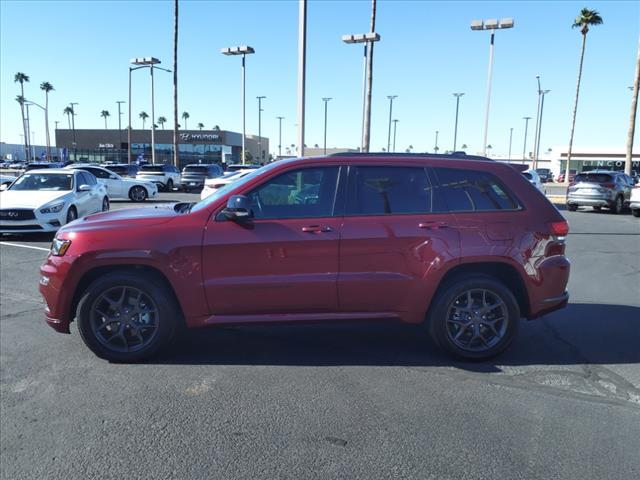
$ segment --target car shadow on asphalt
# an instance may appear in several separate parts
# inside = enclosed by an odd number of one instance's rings
[[[484,362],[466,362],[452,359],[434,346],[419,327],[385,323],[302,325],[226,326],[185,331],[162,355],[152,359],[149,363],[170,364],[218,365],[377,366],[450,366],[476,372],[500,372],[504,366],[601,364],[627,364],[640,362],[640,307],[598,304],[570,304],[566,309],[532,321],[522,321],[516,340],[504,354]]]

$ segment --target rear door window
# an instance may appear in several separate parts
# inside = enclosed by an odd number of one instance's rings
[[[515,210],[519,208],[519,204],[498,179],[494,175],[487,172],[463,169],[443,168],[433,168],[439,183],[434,190],[434,197],[439,201],[435,202],[437,211],[446,211],[440,209],[445,209],[452,212],[475,211]]]
[[[432,189],[425,169],[420,167],[366,166],[358,166],[351,169],[351,174],[346,214],[351,215],[423,214],[432,212]]]
[[[609,183],[613,181],[612,176],[608,174],[596,173],[583,173],[576,175],[575,180],[574,178],[575,183],[585,182],[588,183]]]

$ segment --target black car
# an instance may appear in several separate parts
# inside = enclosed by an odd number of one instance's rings
[[[136,178],[137,173],[139,168],[136,164],[120,163],[109,163],[103,164],[101,166],[123,177],[128,178]]]
[[[191,164],[184,167],[181,174],[181,184],[184,190],[184,191],[201,190],[204,186],[205,180],[221,176],[224,172],[222,168],[219,164]]]
[[[553,174],[551,170],[547,168],[538,168],[534,170],[538,173],[538,174],[542,183],[552,182],[553,180]]]

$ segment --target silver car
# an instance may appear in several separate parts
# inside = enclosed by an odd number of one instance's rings
[[[606,171],[596,170],[577,174],[574,180],[569,186],[567,193],[566,202],[568,210],[575,211],[581,206],[589,206],[599,211],[602,207],[609,208],[611,212],[618,214],[622,212],[625,207],[629,205],[633,179],[622,172]]]

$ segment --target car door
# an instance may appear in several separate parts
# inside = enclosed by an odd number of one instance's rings
[[[337,308],[337,286],[339,241],[341,217],[335,216],[337,186],[340,169],[336,165],[293,169],[270,178],[246,194],[252,201],[254,216],[249,222],[241,223],[212,217],[205,230],[203,242],[203,269],[207,299],[212,313],[219,315],[248,315],[335,312]]]
[[[338,281],[339,306],[341,311],[354,312],[399,312],[416,311],[428,304],[431,278],[441,273],[443,268],[458,258],[459,238],[454,220],[446,213],[437,213],[437,200],[426,169],[421,166],[367,165],[350,166],[346,209],[341,233],[340,270]]]
[[[92,194],[94,195],[95,185],[92,185],[91,175],[83,171],[77,171],[76,174],[75,196],[74,203],[77,210],[78,218],[83,217],[94,212],[93,207],[94,199],[93,201]],[[89,185],[92,190],[81,191],[78,189],[84,185]],[[95,183],[95,179],[92,180]]]
[[[122,186],[116,175],[105,169],[94,167],[86,167],[82,168],[95,176],[98,183],[105,185],[108,194],[110,198],[122,198]]]

